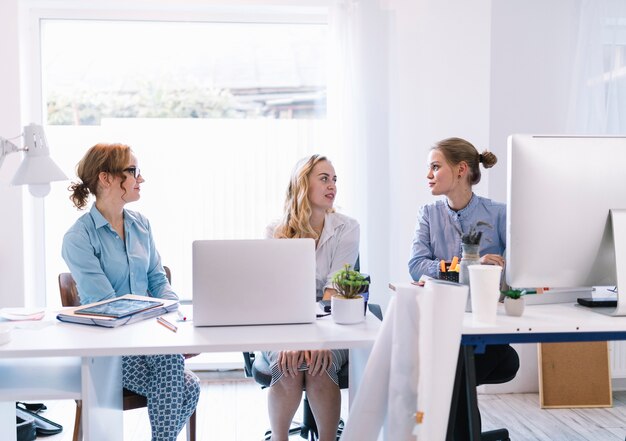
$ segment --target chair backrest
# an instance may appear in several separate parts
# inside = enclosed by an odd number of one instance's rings
[[[62,306],[66,307],[71,306],[80,306],[80,300],[77,289],[75,281],[70,273],[60,273],[58,277]],[[165,273],[169,283],[171,284],[171,272],[168,266],[164,266]]]
[[[66,307],[71,306],[79,306],[80,302],[75,281],[70,273],[60,273],[58,277],[62,306]]]

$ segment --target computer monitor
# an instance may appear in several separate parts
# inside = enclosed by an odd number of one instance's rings
[[[508,140],[507,220],[506,279],[509,286],[523,288],[536,287],[566,288],[607,285],[618,285],[626,292],[626,141],[626,137],[511,135]],[[617,308],[620,315],[626,315],[626,295],[622,295],[623,304]]]

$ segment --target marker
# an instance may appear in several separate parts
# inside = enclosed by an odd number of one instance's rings
[[[157,317],[156,319],[158,323],[165,327],[173,332],[177,332],[178,327],[165,319],[161,317]]]
[[[459,259],[458,258],[457,256],[454,256],[452,259],[451,263],[449,268],[453,271],[455,271],[455,269],[458,264]]]
[[[446,264],[445,260],[442,259],[440,262],[440,272],[446,272]]]
[[[185,315],[179,310],[177,310],[177,313],[179,321],[186,321],[187,319]]]

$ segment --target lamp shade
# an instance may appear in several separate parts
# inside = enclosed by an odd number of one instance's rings
[[[13,185],[38,184],[47,184],[53,181],[67,180],[66,176],[58,166],[53,161],[49,156],[31,156],[29,150],[20,165],[11,183]]]
[[[39,185],[48,184],[53,181],[67,180],[68,178],[49,156],[49,150],[42,127],[34,124],[31,124],[25,127],[24,140],[26,154],[12,181],[12,185],[19,185],[32,184]]]

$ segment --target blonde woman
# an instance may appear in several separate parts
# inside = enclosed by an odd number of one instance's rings
[[[316,245],[316,283],[318,300],[329,298],[334,292],[331,281],[332,275],[347,263],[354,264],[358,256],[360,229],[357,221],[335,211],[333,206],[337,191],[336,183],[337,179],[333,165],[327,158],[316,154],[299,161],[294,168],[287,190],[283,216],[280,222],[270,225],[267,230],[267,238],[314,238]],[[264,353],[272,369],[272,379],[268,397],[268,406],[273,441],[287,441],[290,425],[305,390],[318,427],[320,441],[335,441],[340,415],[341,400],[337,374],[348,358],[348,350],[317,350],[313,351],[281,351]]]

